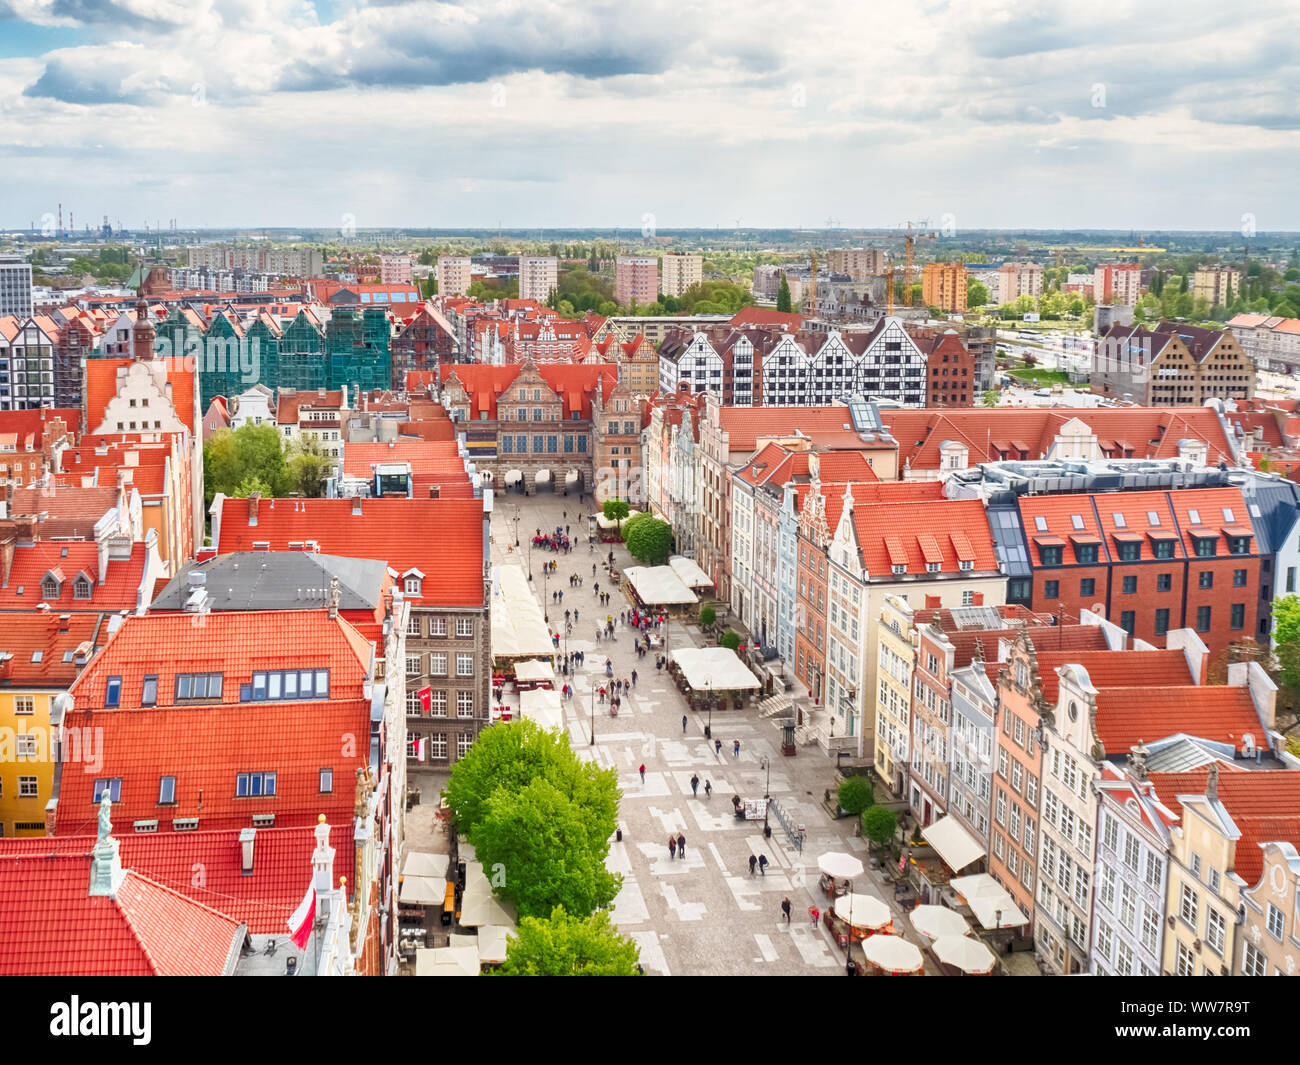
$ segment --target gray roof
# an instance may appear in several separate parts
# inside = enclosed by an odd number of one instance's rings
[[[155,597],[152,607],[161,610],[183,610],[190,591],[190,573],[203,573],[212,610],[319,609],[327,604],[331,576],[340,579],[340,610],[372,610],[379,604],[386,568],[385,562],[300,551],[260,551],[226,554],[204,562],[189,562]]]
[[[1232,761],[1203,741],[1185,734],[1179,734],[1164,746],[1151,745],[1152,753],[1148,756],[1146,766],[1148,772],[1172,773],[1177,772],[1187,772],[1216,761]]]

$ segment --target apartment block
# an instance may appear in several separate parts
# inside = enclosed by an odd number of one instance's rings
[[[0,257],[0,316],[9,315],[24,318],[33,315],[32,276],[32,267],[27,260],[11,256]]]
[[[467,256],[439,256],[437,264],[438,295],[444,297],[463,296],[467,294],[471,281],[471,258]]]
[[[320,250],[308,248],[259,247],[224,244],[212,244],[187,248],[188,266],[218,270],[241,270],[280,276],[311,277],[323,276],[324,259]]]
[[[519,260],[519,299],[524,300],[534,300],[540,303],[546,303],[558,286],[558,258],[551,256],[532,256],[520,255]]]
[[[392,254],[386,253],[380,256],[381,266],[381,282],[385,284],[412,283],[412,256],[405,254]]]
[[[886,255],[881,249],[863,247],[865,248],[834,248],[827,251],[826,265],[830,273],[846,275],[856,281],[864,280],[869,277],[883,273],[886,269]]]
[[[1229,266],[1216,265],[1198,269],[1194,271],[1189,288],[1195,300],[1204,298],[1211,306],[1225,306],[1237,297],[1241,281],[1241,272]]]
[[[630,306],[634,304],[652,304],[657,301],[659,293],[658,259],[653,257],[619,256],[616,261],[615,300],[621,306]]]
[[[1141,293],[1141,268],[1139,264],[1104,264],[1096,267],[1093,274],[1093,298],[1096,303],[1119,304],[1131,306],[1136,303]]]
[[[1014,302],[1020,295],[1028,295],[1036,298],[1042,295],[1044,284],[1044,266],[1030,262],[1007,262],[998,267],[999,287],[997,302]]]
[[[665,254],[662,261],[662,294],[666,296],[679,297],[693,285],[698,284],[702,281],[702,256],[695,254]]]
[[[923,301],[928,306],[935,306],[949,312],[964,312],[967,307],[967,279],[965,269],[961,263],[927,263],[922,271]]]

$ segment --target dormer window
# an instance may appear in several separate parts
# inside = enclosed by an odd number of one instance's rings
[[[59,599],[60,595],[61,586],[57,579],[52,576],[47,576],[42,581],[42,599],[47,600],[55,600]]]
[[[79,576],[74,583],[74,599],[81,600],[89,600],[92,596],[92,590],[90,581],[85,576]]]
[[[905,564],[896,564],[892,566],[892,573],[895,575],[905,575],[907,568]]]
[[[412,576],[406,578],[404,585],[405,594],[418,597],[421,593],[421,580],[417,577]]]
[[[938,573],[941,569],[941,563],[935,562],[926,563],[926,573]]]

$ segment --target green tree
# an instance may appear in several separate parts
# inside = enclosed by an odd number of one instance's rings
[[[777,296],[776,306],[777,312],[788,313],[792,313],[792,304],[791,293],[786,276],[783,272],[780,276],[780,283]]]
[[[701,608],[699,616],[699,622],[702,628],[706,628],[710,627],[716,622],[716,612],[713,606],[706,605]]]
[[[320,498],[324,493],[324,481],[328,478],[333,467],[331,458],[325,455],[318,442],[313,438],[308,438],[291,447],[287,463],[287,474],[291,491],[308,498]]]
[[[656,565],[665,562],[672,552],[674,541],[672,526],[660,519],[650,517],[645,520],[638,521],[625,536],[625,542],[630,553],[640,561],[648,565]]]
[[[502,882],[493,885],[501,897],[515,904],[521,917],[548,915],[557,904],[576,915],[586,916],[609,905],[619,891],[623,878],[608,872],[604,865],[616,821],[569,796],[548,778],[536,778],[519,790],[498,786],[487,799],[482,818],[469,835],[484,870],[501,870]]]
[[[989,301],[989,290],[984,284],[973,279],[968,282],[967,303],[969,308],[979,308],[987,305]]]
[[[507,941],[506,960],[499,971],[502,976],[638,976],[639,947],[634,941],[621,934],[611,921],[609,911],[599,910],[586,919],[568,914],[562,906],[556,906],[548,917],[524,917]]]
[[[606,500],[603,505],[603,514],[606,519],[611,520],[620,521],[629,516],[629,505],[625,500],[615,499]]]
[[[863,833],[872,844],[878,847],[884,846],[892,839],[897,827],[897,818],[893,811],[884,806],[872,806],[862,812],[860,820]]]
[[[872,786],[867,778],[858,776],[852,776],[842,781],[838,790],[838,801],[840,808],[852,816],[857,816],[873,804],[874,798]]]
[[[999,399],[999,395],[998,390],[990,389],[983,392],[982,402],[984,407],[997,407]]]
[[[641,522],[649,520],[655,520],[649,512],[643,511],[629,517],[621,526],[621,532],[625,542],[632,532]]]
[[[220,430],[212,436],[204,448],[205,492],[208,502],[219,491],[231,496],[252,478],[261,483],[260,491],[269,496],[285,494],[290,488],[291,481],[285,460],[281,438],[274,426],[247,424],[234,431]]]
[[[258,476],[250,473],[243,478],[231,495],[236,498],[246,498],[256,493],[263,497],[270,497],[274,495],[269,485]]]
[[[525,720],[498,724],[484,730],[466,755],[453,766],[444,794],[459,827],[473,838],[475,828],[485,815],[487,801],[498,788],[517,791],[535,779],[544,778],[560,784],[570,797],[578,798],[598,816],[612,823],[616,815],[619,794],[614,770],[602,770],[577,758],[563,732],[543,730],[534,720]]]
[[[734,651],[738,649],[740,644],[740,635],[734,631],[729,630],[722,634],[719,640],[720,646]]]

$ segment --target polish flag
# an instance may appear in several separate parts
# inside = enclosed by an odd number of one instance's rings
[[[427,714],[431,712],[431,687],[427,687],[418,691],[417,695],[420,700],[423,710]]]
[[[289,918],[288,925],[291,935],[291,940],[297,949],[303,949],[309,939],[316,911],[316,897],[314,885],[309,887],[302,901],[296,911]]]
[[[416,741],[416,753],[418,761],[424,762],[427,758],[429,741],[427,737]]]

